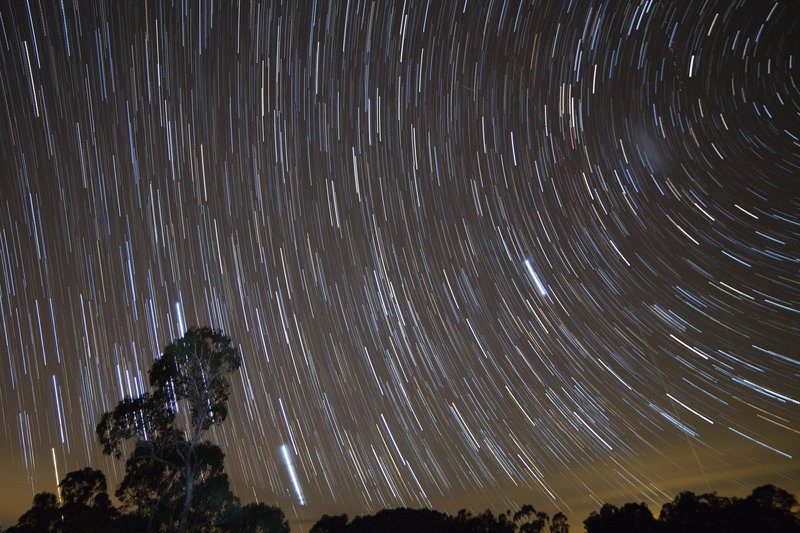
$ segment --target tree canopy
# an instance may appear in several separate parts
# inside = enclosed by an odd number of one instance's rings
[[[88,468],[71,472],[65,476],[59,484],[60,500],[57,495],[47,492],[35,494],[32,507],[19,518],[17,525],[6,530],[6,533],[90,533],[115,529],[119,531],[129,531],[119,525],[119,514],[112,504],[107,492],[106,479],[102,471]]]

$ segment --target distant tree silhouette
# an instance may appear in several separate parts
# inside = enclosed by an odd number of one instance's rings
[[[652,512],[646,504],[642,503],[625,503],[618,511],[616,517],[617,530],[618,532],[657,531],[659,525]]]
[[[86,468],[68,473],[59,485],[62,501],[61,513],[62,519],[62,531],[91,533],[97,531],[110,530],[118,515],[117,510],[112,504],[107,492],[106,479],[102,471]]]
[[[486,510],[478,515],[473,515],[469,511],[461,509],[453,520],[455,523],[455,531],[466,533],[514,533],[516,530],[516,524],[507,517],[510,512],[498,515],[496,518],[491,510]]]
[[[509,510],[496,516],[490,509],[476,515],[462,508],[454,517],[431,509],[416,509],[400,508],[380,511],[374,515],[358,516],[348,523],[348,515],[339,515],[335,516],[323,515],[311,529],[311,533],[398,533],[402,532],[423,533],[431,532],[442,533],[512,533],[532,531],[542,531],[548,521],[547,513],[538,512],[528,504],[513,516]],[[569,533],[566,517],[561,512],[554,519],[554,530],[551,526],[552,533]],[[522,524],[520,530],[511,517]]]
[[[771,484],[767,484],[754,489],[751,494],[746,500],[757,509],[771,509],[779,511],[784,514],[797,514],[799,505],[797,498],[788,492]]]
[[[463,531],[467,532],[478,531],[479,526],[478,521],[472,514],[471,512],[465,509],[460,509],[454,518],[457,531]]]
[[[550,533],[569,533],[569,526],[567,518],[563,513],[559,512],[553,516],[550,527]]]
[[[753,490],[750,496],[744,499],[723,497],[710,493],[698,495],[688,491],[682,492],[672,501],[663,505],[659,517],[667,533],[702,533],[720,531],[728,533],[800,533],[800,515],[798,515],[798,502],[793,495],[772,485],[764,485]]]
[[[33,499],[33,504],[30,510],[26,511],[18,520],[17,524],[5,530],[5,533],[45,533],[59,531],[56,529],[60,516],[60,507],[56,495],[48,492],[40,492],[35,495]]]
[[[390,510],[383,510],[373,515],[355,517],[347,527],[348,533],[406,533],[410,532],[419,533],[446,533],[452,529],[451,517],[443,513],[427,509],[418,509],[398,508]]]
[[[102,472],[88,468],[68,473],[60,483],[61,504],[56,495],[45,491],[34,496],[32,508],[21,516],[16,526],[7,529],[5,533],[92,533],[102,531],[110,531],[118,525],[118,513],[112,504],[107,493],[105,477]]]
[[[521,507],[519,511],[514,514],[513,519],[515,524],[519,524],[519,533],[541,533],[544,529],[549,521],[549,517],[547,513],[541,512],[537,512],[532,505],[526,504]]]
[[[583,521],[586,533],[612,533],[614,530],[612,525],[613,517],[617,514],[618,508],[612,504],[606,503],[601,508],[599,512],[593,510],[590,515]]]
[[[238,501],[230,492],[223,466],[223,454],[217,446],[202,439],[206,432],[226,418],[229,387],[226,375],[240,367],[241,357],[229,338],[220,332],[206,327],[189,329],[183,337],[166,346],[163,355],[154,362],[149,374],[151,391],[136,398],[124,398],[113,410],[102,415],[96,433],[105,453],[121,458],[125,441],[134,439],[134,448],[126,463],[125,477],[117,492],[125,510],[145,520],[147,531],[185,532],[218,529],[235,518]],[[179,409],[188,415],[187,427],[178,427],[174,422]]]
[[[497,516],[495,524],[490,528],[490,532],[491,531],[499,533],[509,532],[513,533],[516,529],[516,524],[512,520],[510,511],[507,510],[505,513],[502,513]]]
[[[723,497],[713,493],[696,494],[689,491],[681,492],[671,501],[662,506],[658,520],[654,518],[649,508],[643,503],[629,503],[620,508],[610,504],[603,505],[599,512],[592,512],[583,523],[587,533],[743,533],[800,533],[800,512],[797,500],[793,495],[772,485],[765,485],[754,489],[748,498]]]
[[[718,496],[714,493],[708,493],[697,495],[690,491],[685,491],[678,494],[673,501],[663,504],[658,520],[664,523],[668,531],[679,531],[683,533],[696,533],[716,531],[716,528],[728,526],[727,522],[726,509],[731,503],[731,499]]]
[[[241,520],[234,523],[233,531],[241,533],[289,533],[290,527],[281,509],[262,503],[251,503],[241,508]]]
[[[343,514],[331,516],[326,514],[324,514],[311,529],[309,533],[345,533],[348,529],[348,518],[347,514]]]
[[[713,493],[697,495],[691,492],[681,492],[673,501],[665,503],[657,520],[646,503],[627,503],[619,507],[607,503],[592,513],[583,521],[586,533],[800,533],[800,505],[793,495],[772,485],[766,485],[755,489],[751,495],[744,499],[720,497]],[[547,513],[536,511],[532,505],[523,505],[513,516],[509,510],[496,516],[489,509],[477,515],[463,508],[454,516],[427,509],[412,509],[402,508],[380,511],[373,515],[359,516],[348,523],[347,515],[330,516],[324,514],[311,529],[311,533],[428,533],[514,533],[543,532],[550,521],[550,533],[569,533],[570,529],[566,516],[559,511],[549,522]]]
[[[654,532],[659,530],[660,525],[645,503],[628,503],[619,508],[608,503],[602,506],[599,513],[593,511],[584,522],[586,533],[637,533]]]
[[[800,514],[798,514],[798,501],[793,495],[784,490],[769,484],[754,489],[750,496],[738,502],[738,511],[735,519],[741,528],[762,533],[787,533],[800,532]]]

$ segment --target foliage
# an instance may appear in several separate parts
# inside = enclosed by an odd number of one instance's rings
[[[58,522],[60,518],[60,511],[56,496],[48,492],[41,492],[34,495],[32,508],[24,513],[18,520],[17,525],[6,530],[6,533],[24,533],[53,532],[58,531]]]
[[[714,493],[697,495],[691,492],[682,492],[672,501],[664,504],[657,519],[645,503],[627,503],[619,507],[608,503],[590,514],[583,522],[587,533],[714,533],[722,531],[729,533],[800,533],[800,505],[793,495],[772,485],[757,487],[747,498],[731,498],[718,496]],[[549,521],[551,533],[569,533],[570,529],[566,516],[560,512],[555,514],[550,521],[547,514],[536,510],[532,505],[524,505],[512,515],[510,511],[495,516],[489,509],[477,515],[463,509],[453,516],[427,509],[412,509],[402,508],[380,511],[373,515],[355,517],[349,524],[347,515],[330,516],[324,514],[311,529],[311,533],[388,533],[409,531],[415,533],[520,533],[545,531]]]
[[[645,503],[628,503],[619,508],[610,504],[603,505],[599,513],[593,512],[583,521],[587,533],[629,533],[658,531],[659,525],[652,513]]]
[[[550,533],[569,533],[569,526],[566,515],[560,512],[558,512],[553,516],[550,527]]]
[[[311,529],[309,533],[344,533],[348,531],[348,514],[343,514],[332,516],[324,514]]]
[[[418,509],[399,508],[390,510],[383,510],[373,515],[355,517],[346,529],[350,533],[370,533],[379,531],[386,533],[405,533],[411,531],[418,533],[433,532],[433,531],[446,533],[449,529],[449,517],[442,513],[427,509]]]
[[[663,505],[658,519],[671,530],[679,530],[685,533],[689,533],[707,531],[725,520],[725,511],[731,504],[731,500],[717,496],[715,492],[697,495],[689,491],[684,491],[677,495],[674,500]]]
[[[424,533],[428,532],[445,533],[514,533],[518,532],[517,525],[510,518],[510,511],[495,516],[490,509],[476,515],[463,509],[453,516],[429,509],[418,509],[398,508],[390,510],[383,510],[373,515],[355,517],[348,525],[348,515],[339,515],[335,516],[323,515],[311,529],[311,533],[371,533],[379,531],[383,533],[404,532]],[[522,511],[513,516],[523,520],[523,524],[538,528],[538,520],[547,520],[547,514],[537,512],[530,506],[525,506]],[[569,533],[567,529],[558,533]],[[529,515],[532,520],[525,520]],[[563,523],[566,524],[566,517],[564,517]]]
[[[800,531],[800,512],[798,508],[798,502],[795,496],[784,490],[769,484],[754,489],[749,497],[738,502],[736,521],[740,530],[757,531],[765,533],[792,532]]]
[[[6,530],[6,533],[92,533],[113,531],[117,533],[138,533],[147,529],[149,520],[133,514],[123,514],[113,506],[106,491],[106,479],[100,470],[84,469],[68,473],[59,485],[61,503],[56,495],[44,491],[34,497],[32,508],[20,517],[17,525]],[[279,508],[260,503],[252,503],[240,508],[238,500],[230,491],[226,477],[219,466],[196,491],[191,516],[192,520],[187,526],[188,531],[234,532],[241,533],[290,533],[289,523]],[[218,465],[222,464],[222,454],[216,449],[217,459],[213,462]]]
[[[797,500],[793,495],[772,485],[765,485],[754,489],[747,498],[725,497],[712,493],[696,494],[689,491],[682,492],[662,506],[658,519],[654,518],[649,508],[643,503],[629,503],[620,508],[607,504],[603,505],[599,512],[592,512],[584,522],[587,533],[631,533],[648,532],[671,533],[708,533],[722,531],[729,533],[800,533],[800,517]]]
[[[800,533],[800,515],[796,498],[788,492],[773,485],[764,485],[757,488],[745,499],[722,497],[713,492],[697,495],[691,492],[682,492],[671,502],[666,503],[662,508],[659,519],[663,524],[665,532],[688,533],[698,533],[717,530],[733,533],[758,531],[760,533]]]
[[[514,523],[520,523],[518,531],[521,533],[541,533],[549,521],[549,516],[543,512],[537,512],[531,504],[525,504],[513,515]]]
[[[56,495],[45,491],[35,495],[32,508],[21,516],[16,525],[5,532],[22,533],[46,532],[51,533],[88,533],[100,531],[109,531],[118,521],[118,513],[112,504],[106,490],[106,479],[101,471],[87,468],[78,471],[70,472],[59,484],[61,503]]]
[[[290,529],[289,524],[284,515],[283,511],[279,508],[261,503],[252,503],[241,508],[241,520],[235,529],[237,532],[246,533],[289,533]]]

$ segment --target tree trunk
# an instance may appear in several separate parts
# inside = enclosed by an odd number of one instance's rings
[[[182,511],[181,512],[178,533],[186,533],[188,524],[189,512],[193,495],[194,483],[194,469],[187,465],[185,470],[186,474],[186,494]]]

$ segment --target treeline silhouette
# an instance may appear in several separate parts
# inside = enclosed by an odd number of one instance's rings
[[[715,493],[695,494],[686,490],[664,505],[656,518],[645,503],[628,503],[618,507],[607,503],[583,520],[584,531],[590,533],[800,533],[800,514],[796,497],[788,492],[773,485],[763,485],[744,498],[719,496]],[[86,468],[69,473],[59,484],[60,497],[44,491],[34,496],[33,507],[21,516],[17,524],[3,533],[92,533],[96,532],[137,533],[148,531],[166,532],[175,530],[176,524],[168,522],[152,523],[135,511],[127,514],[113,505],[106,491],[106,481],[102,471]],[[358,516],[350,520],[347,515],[323,515],[311,529],[310,533],[544,533],[570,533],[570,526],[566,516],[559,512],[552,517],[530,505],[523,505],[516,513],[509,511],[496,515],[489,509],[477,515],[463,509],[454,516],[436,510],[400,508],[383,510],[371,515]],[[213,520],[190,526],[188,531],[203,533],[290,533],[290,526],[279,508],[260,503],[241,506],[236,505],[225,509],[208,507]]]
[[[221,448],[204,438],[210,428],[226,420],[229,394],[228,374],[239,369],[242,359],[231,339],[219,331],[207,327],[189,329],[184,336],[168,344],[149,372],[150,391],[135,398],[123,398],[112,411],[103,413],[95,431],[104,453],[119,459],[130,449],[125,464],[125,475],[115,494],[121,505],[116,508],[108,494],[106,479],[101,471],[87,468],[68,473],[58,486],[58,494],[46,492],[35,494],[32,507],[6,533],[190,533],[289,533],[290,527],[281,509],[261,503],[242,504],[230,489]],[[682,492],[672,501],[664,504],[657,519],[644,503],[629,503],[619,507],[607,504],[582,521],[587,533],[789,533],[800,532],[800,516],[796,497],[772,485],[763,485],[744,498]],[[433,510],[400,508],[348,519],[347,515],[322,516],[310,533],[545,533],[569,533],[570,526],[563,512],[551,516],[525,504],[517,511],[495,515],[489,510],[476,515],[463,509],[454,516]]]
[[[715,493],[696,494],[688,491],[682,492],[672,501],[664,504],[657,519],[645,503],[628,503],[620,507],[605,503],[599,511],[593,511],[583,522],[585,533],[800,533],[800,516],[797,499],[790,493],[773,485],[765,485],[755,489],[745,498],[719,496]],[[427,509],[413,509],[401,508],[381,511],[373,515],[359,516],[348,522],[348,515],[324,516],[311,528],[311,533],[505,533],[569,533],[570,526],[565,515],[559,512],[550,519],[547,513],[537,511],[530,505],[525,505],[512,515],[510,510],[495,516],[489,509],[477,515],[461,509],[455,516]]]

